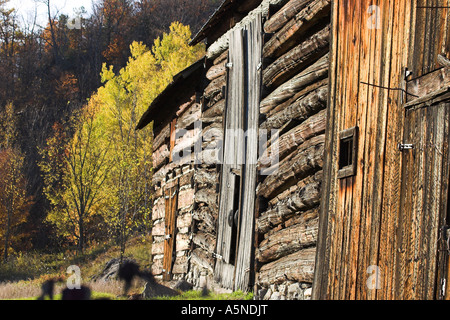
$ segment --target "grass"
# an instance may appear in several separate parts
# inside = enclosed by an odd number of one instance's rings
[[[0,263],[0,300],[29,300],[36,299],[41,293],[41,284],[49,279],[56,278],[67,279],[67,268],[72,265],[80,266],[82,283],[91,287],[93,299],[103,299],[122,300],[123,286],[122,282],[112,280],[107,282],[99,281],[91,281],[92,276],[100,274],[106,263],[112,259],[120,257],[120,250],[117,246],[98,245],[87,249],[82,255],[74,251],[59,252],[52,254],[44,254],[36,252],[31,252],[13,257],[5,264]],[[144,269],[150,268],[151,237],[138,237],[130,240],[127,245],[125,256],[134,259]],[[159,297],[151,300],[251,300],[254,296],[240,291],[226,294],[211,293],[202,297],[202,292],[192,290],[173,297]],[[136,281],[132,287],[130,294],[137,294],[142,293],[144,285],[143,281]],[[55,289],[55,300],[61,299],[61,292],[64,288],[64,284],[58,284]]]
[[[219,294],[215,293],[210,293],[204,297],[201,291],[190,290],[181,294],[182,295],[171,297],[159,297],[154,300],[253,300],[253,293],[245,293],[241,291],[230,293],[223,293]]]

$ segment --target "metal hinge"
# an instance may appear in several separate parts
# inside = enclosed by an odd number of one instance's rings
[[[260,62],[257,67],[257,71],[258,71],[262,68],[263,64],[264,63]]]
[[[399,143],[398,145],[398,149],[401,151],[414,149],[414,145],[412,144],[403,144]]]
[[[228,68],[232,68],[233,67],[233,63],[231,62],[230,62],[226,64],[227,69]]]
[[[213,258],[220,260],[223,260],[223,256],[220,255],[216,253],[212,253]]]

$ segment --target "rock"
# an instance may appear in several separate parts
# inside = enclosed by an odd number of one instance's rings
[[[93,279],[90,280],[97,281],[105,281],[115,280],[117,277],[119,269],[120,263],[120,258],[114,258],[107,262],[104,268],[101,273],[91,278]],[[122,263],[127,262],[134,262],[135,264],[135,261],[131,259],[124,258]]]
[[[175,290],[161,284],[155,281],[151,281],[146,283],[142,294],[143,298],[167,297],[171,297],[179,295],[179,292]]]

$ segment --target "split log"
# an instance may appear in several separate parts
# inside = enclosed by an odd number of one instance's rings
[[[165,217],[165,201],[164,197],[162,197],[155,200],[152,210],[152,220],[154,221],[162,218]]]
[[[204,188],[206,189],[199,189],[195,195],[195,202],[198,203],[204,203],[208,205],[208,206],[212,208],[216,208],[218,204],[217,203],[217,194],[214,189],[208,188]]]
[[[207,122],[205,123],[212,122],[216,122],[212,120],[214,120],[218,118],[222,119],[224,114],[225,106],[225,99],[221,99],[221,100],[208,109],[203,112],[201,119],[202,122]]]
[[[218,170],[212,169],[203,168],[201,169],[196,170],[194,177],[194,182],[198,185],[197,187],[199,188],[215,186],[219,181],[219,175],[216,171]]]
[[[170,150],[169,152],[168,146],[167,144],[163,144],[158,150],[154,151],[152,156],[153,158],[153,168],[154,170],[158,170],[161,166],[167,164],[169,160]]]
[[[281,161],[280,162],[276,171],[272,174],[266,177],[262,183],[261,182],[257,189],[257,195],[265,197],[267,199],[271,199],[276,193],[280,193],[293,185],[293,182],[301,180],[307,177],[309,173],[322,169],[323,165],[324,146],[325,138],[323,134],[307,141],[301,145],[290,155]]]
[[[306,141],[314,137],[325,133],[326,123],[326,119],[327,111],[323,110],[312,116],[299,125],[280,137],[275,143],[278,154],[280,160],[284,159],[285,157],[300,145]],[[260,168],[264,167],[271,163],[272,146],[269,146],[263,153],[259,160]]]
[[[178,117],[185,112],[185,110],[192,106],[192,105],[195,101],[196,96],[195,95],[191,97],[189,101],[180,106],[178,111],[176,113],[177,117]]]
[[[214,65],[207,71],[206,76],[207,79],[212,81],[213,80],[219,77],[224,75],[226,72],[226,60],[225,60],[220,63],[216,65]]]
[[[320,88],[325,86],[328,87],[328,77],[313,83],[300,91],[293,96],[293,97],[281,104],[277,106],[271,110],[267,113],[266,118],[272,117],[275,114],[281,111],[287,107],[291,105],[297,101],[302,99],[312,92]]]
[[[201,104],[196,103],[192,103],[181,115],[177,120],[176,128],[178,129],[182,129],[190,127],[195,121],[200,120],[202,112],[201,108]]]
[[[224,75],[217,78],[210,82],[210,84],[205,88],[204,93],[204,97],[208,99],[212,97],[215,94],[219,92],[221,92],[223,87],[226,86],[226,75]]]
[[[201,248],[198,248],[194,249],[191,255],[191,263],[196,265],[203,269],[204,269],[208,270],[212,275],[213,271],[213,267],[215,262],[214,258],[210,255],[209,255]]]
[[[193,214],[193,219],[196,220],[196,227],[200,230],[208,232],[215,235],[216,229],[217,214],[213,211],[207,206],[201,206],[196,209]]]
[[[325,23],[329,23],[330,19],[329,17],[331,6],[331,0],[316,0],[302,10],[269,40],[265,45],[263,49],[263,57],[278,57],[287,52],[291,48],[301,41],[301,37],[304,37],[312,27],[324,20]]]
[[[195,189],[191,188],[187,188],[189,189],[184,189],[179,191],[178,198],[178,209],[180,209],[188,207],[192,205],[193,205],[194,201]]]
[[[213,64],[216,65],[220,64],[221,62],[226,61],[226,60],[228,57],[229,50],[227,49],[225,50],[218,55],[217,58],[214,59]]]
[[[176,252],[185,251],[190,250],[191,242],[190,234],[184,234],[178,233],[176,236],[176,241],[175,239],[176,247]]]
[[[216,241],[215,236],[208,233],[199,231],[200,232],[195,233],[193,239],[193,243],[199,247],[202,248],[208,252],[214,252]]]
[[[269,33],[274,33],[282,27],[293,17],[299,12],[308,4],[312,1],[310,0],[291,0],[286,4],[277,12],[272,16],[270,18],[264,25],[264,32]]]
[[[181,229],[182,228],[187,228],[191,227],[193,219],[192,215],[190,212],[183,215],[177,217],[177,221],[176,224],[177,228]]]
[[[178,166],[179,165],[172,162],[162,167],[156,172],[153,175],[152,180],[152,184],[155,186],[160,184],[164,181],[166,177],[169,172],[173,171],[174,168]]]
[[[156,242],[152,244],[151,252],[153,256],[161,254],[164,254],[164,241],[160,242]]]
[[[185,255],[177,257],[176,258],[172,269],[172,273],[175,274],[186,274],[188,271],[188,257]]]
[[[257,280],[258,285],[263,287],[272,285],[273,284],[280,284],[286,281],[300,282],[305,283],[312,283],[314,276],[315,256],[316,252],[316,248],[308,248],[292,254],[275,261],[262,266],[258,273]]]
[[[151,267],[151,271],[154,276],[157,276],[162,274],[163,272],[163,260],[161,259],[157,259],[153,258],[152,264]]]
[[[262,213],[256,222],[256,229],[261,234],[267,233],[271,229],[281,224],[290,219],[298,213],[310,210],[315,208],[320,205],[321,191],[321,181],[315,181],[301,188],[300,188],[283,201],[281,201],[272,208]]]
[[[170,123],[164,127],[160,132],[154,134],[156,134],[156,135],[153,141],[153,150],[156,150],[160,148],[162,144],[166,142],[169,139],[170,135]]]
[[[202,140],[203,144],[208,143],[213,141],[222,140],[223,138],[223,126],[220,124],[214,123],[208,126],[207,126],[202,130],[201,135]]]
[[[309,185],[313,185],[314,183],[318,183],[322,182],[323,176],[323,171],[321,170],[299,181],[294,185],[285,191],[278,194],[268,202],[269,207],[274,207],[279,203],[290,197],[294,197],[292,195],[299,190],[303,189]],[[302,210],[305,208],[294,204],[292,199],[287,200],[298,209],[296,210]],[[316,204],[312,204],[311,208],[312,207]],[[314,199],[313,197],[309,199]]]
[[[273,234],[263,241],[261,243],[257,251],[256,257],[260,262],[265,263],[276,260],[305,248],[315,245],[317,241],[318,229],[318,214],[312,219],[306,220],[304,224],[299,224],[283,229],[280,231]],[[310,215],[309,218],[313,218]]]
[[[194,173],[194,170],[192,170],[188,172],[184,172],[179,179],[179,185],[180,187],[187,186],[192,186]]]
[[[199,128],[194,128],[196,129],[189,130],[181,129],[176,131],[176,137],[175,144],[173,150],[172,155],[181,153],[184,150],[192,150],[193,147],[196,142],[200,137],[201,132]]]
[[[279,58],[263,71],[263,84],[268,88],[277,87],[279,86],[308,66],[312,64],[324,55],[329,51],[329,45],[330,27],[329,25],[318,32]]]
[[[164,222],[160,222],[160,223],[153,225],[152,232],[152,236],[164,236],[165,234],[165,224]]]
[[[268,130],[275,129],[279,129],[294,119],[300,121],[305,121],[309,117],[326,108],[328,95],[328,86],[323,86],[296,101],[288,107],[276,113],[270,117],[266,119],[266,121],[261,124],[260,129],[264,129]]]
[[[329,55],[327,54],[315,63],[290,80],[283,84],[261,101],[260,108],[261,113],[267,113],[276,106],[291,98],[297,93],[303,89],[328,77],[328,66],[329,62],[328,59]]]

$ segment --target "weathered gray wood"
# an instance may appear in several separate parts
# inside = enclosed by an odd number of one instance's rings
[[[195,248],[191,254],[191,263],[196,265],[202,268],[207,270],[211,273],[213,272],[214,260],[211,254],[212,253],[207,253],[204,249],[200,248]]]
[[[293,17],[301,10],[312,1],[310,0],[291,0],[287,3],[278,11],[272,16],[270,18],[264,25],[264,31],[267,33],[274,33],[282,27]]]
[[[315,34],[305,41],[301,43],[279,58],[263,71],[263,84],[269,88],[274,88],[282,84],[302,70],[309,66],[324,55],[329,51],[329,45],[330,27],[329,25]]]
[[[314,246],[317,240],[318,224],[318,213],[315,217],[309,216],[303,223],[294,225],[283,229],[282,230],[271,235],[261,243],[257,251],[256,257],[260,263],[265,263],[270,262],[296,252],[306,247]]]
[[[226,75],[223,75],[219,77],[210,82],[210,84],[205,88],[204,93],[204,97],[208,99],[212,97],[213,95],[219,93],[217,92],[221,92],[223,87],[226,86]]]
[[[177,117],[178,117],[185,112],[188,108],[192,106],[192,105],[195,101],[195,95],[191,97],[189,101],[188,101],[182,105],[181,105],[176,113]]]
[[[303,143],[315,136],[320,135],[325,133],[326,121],[326,110],[322,110],[309,118],[296,127],[280,137],[276,143],[276,149],[280,160],[284,159],[287,155]],[[271,161],[271,155],[273,151],[270,145],[263,153],[259,160],[259,168],[267,167]]]
[[[281,161],[278,166],[278,170],[272,174],[266,177],[264,181],[257,187],[257,194],[266,198],[269,199],[274,196],[277,192],[279,193],[291,185],[292,185],[292,181],[304,179],[312,170],[318,170],[322,168],[323,164],[324,140],[324,135],[320,135],[309,140],[304,143],[297,148],[296,151]],[[284,185],[284,189],[279,188]]]
[[[193,219],[196,220],[196,227],[200,230],[212,233],[212,234],[216,234],[216,232],[217,210],[212,210],[214,209],[207,207],[209,206],[199,206],[193,213]]]
[[[299,251],[275,261],[264,265],[259,271],[257,279],[259,285],[264,286],[269,286],[273,284],[279,284],[288,281],[307,283],[312,283],[314,275],[315,255],[315,248],[307,248],[307,249]]]
[[[259,233],[262,234],[269,232],[270,229],[275,227],[292,218],[296,213],[318,207],[320,201],[321,181],[317,181],[317,177],[322,176],[320,173],[319,175],[315,175],[311,182],[293,192],[287,197],[280,201],[273,207],[261,214],[256,223],[256,227]]]
[[[303,121],[312,115],[326,108],[328,88],[326,85],[320,88],[299,99],[289,106],[282,110],[269,117],[265,122],[261,124],[260,128],[269,130],[272,129],[278,129],[290,121],[294,119],[299,121]]]
[[[195,171],[194,180],[198,187],[198,188],[215,186],[219,181],[219,175],[215,169],[202,168]]]
[[[201,104],[195,103],[191,103],[183,112],[179,117],[177,120],[176,128],[178,129],[182,129],[187,128],[193,125],[194,122],[200,120],[202,112],[201,111]]]
[[[211,234],[206,232],[199,231],[194,234],[193,239],[194,244],[201,248],[202,248],[208,252],[214,252],[214,250],[216,242],[214,235]]]
[[[292,19],[267,42],[264,47],[263,52],[263,57],[278,57],[286,52],[296,44],[301,37],[322,20],[329,21],[329,15],[331,7],[331,0],[315,0],[305,8],[296,14],[295,18]]]
[[[227,60],[229,52],[229,50],[227,49],[225,50],[218,55],[217,58],[214,59],[213,63],[214,65],[218,65],[219,64],[225,60]]]
[[[170,123],[164,127],[160,132],[154,134],[156,135],[153,141],[153,150],[156,150],[160,148],[162,144],[166,142],[167,139],[169,139],[170,133]]]
[[[198,203],[204,203],[208,205],[209,207],[213,208],[217,208],[217,194],[214,189],[210,188],[207,188],[203,189],[198,189],[195,195],[195,202]]]
[[[170,153],[167,144],[163,144],[160,148],[153,152],[153,169],[157,171],[160,167],[168,162]]]
[[[250,281],[250,270],[252,259],[254,232],[255,202],[255,192],[257,181],[258,135],[259,110],[261,91],[261,72],[257,69],[261,61],[262,41],[261,37],[262,31],[262,17],[259,13],[252,22],[246,27],[247,35],[246,51],[248,55],[247,66],[247,76],[248,78],[247,87],[245,91],[247,96],[246,127],[245,127],[247,134],[245,148],[245,163],[242,168],[243,172],[243,177],[241,194],[241,206],[240,231],[238,252],[236,261],[235,290],[240,290],[247,291]]]
[[[243,140],[238,131],[243,129],[244,93],[242,89],[244,86],[244,53],[243,30],[238,28],[232,32],[230,36],[229,61],[232,65],[228,73],[228,93],[226,109],[224,146],[223,151],[223,160],[221,179],[221,189],[219,203],[219,217],[216,253],[220,255],[223,259],[218,259],[215,271],[215,279],[219,281],[223,286],[230,289],[234,289],[234,265],[230,264],[232,236],[232,227],[227,223],[228,219],[229,213],[233,211],[236,183],[236,179],[235,175],[231,173],[231,169],[239,169],[242,163],[243,147]]]
[[[201,118],[201,121],[206,123],[211,122],[215,122],[215,119],[223,119],[225,107],[225,99],[222,99],[216,103],[211,107],[204,111]]]
[[[209,80],[213,80],[221,76],[225,75],[226,71],[226,60],[225,60],[220,63],[216,65],[214,65],[208,70],[206,74],[206,78]]]
[[[268,113],[272,109],[278,105],[294,96],[298,92],[312,84],[328,76],[328,53],[315,63],[276,89],[274,91],[261,101],[260,108],[261,113]]]
[[[432,72],[410,81],[407,84],[407,93],[408,91],[407,101],[410,102],[418,98],[421,98],[442,88],[450,86],[450,68],[441,68],[437,70]]]

